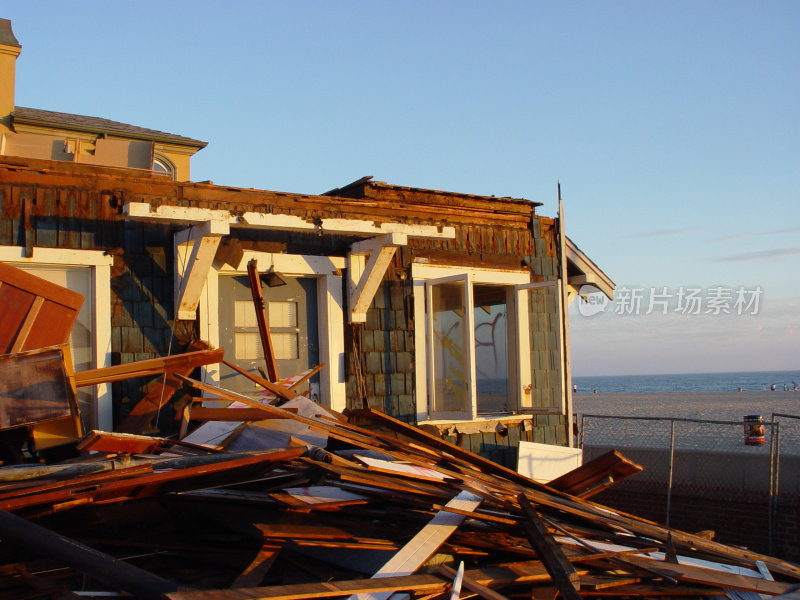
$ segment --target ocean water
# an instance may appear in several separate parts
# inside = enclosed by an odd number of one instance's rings
[[[774,385],[776,391],[793,390],[800,392],[800,370],[787,371],[736,372],[615,376],[572,377],[572,381],[579,393],[592,393],[595,389],[600,393],[627,393],[636,394],[720,392],[753,391],[770,391]]]

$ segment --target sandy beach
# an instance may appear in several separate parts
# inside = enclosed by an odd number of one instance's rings
[[[800,393],[791,391],[739,392],[728,392],[630,394],[616,393],[574,394],[574,411],[578,425],[585,423],[586,442],[594,441],[629,445],[661,446],[669,445],[669,422],[587,418],[582,421],[582,415],[612,415],[632,417],[691,419],[733,422],[729,425],[681,423],[676,424],[676,438],[678,447],[713,449],[721,451],[737,450],[743,447],[744,431],[741,422],[746,415],[760,414],[766,424],[776,415],[794,415],[798,418],[775,417],[779,424],[782,450],[793,453],[800,452]]]
[[[797,415],[800,419],[800,392],[769,391],[759,392],[732,392],[667,393],[647,394],[602,393],[594,394],[579,393],[574,395],[574,413],[652,417],[668,417],[719,420],[741,420],[745,415],[759,414],[769,421],[773,413]]]

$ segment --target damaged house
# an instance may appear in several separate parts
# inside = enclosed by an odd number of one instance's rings
[[[7,20],[0,24],[0,260],[81,293],[85,299],[71,338],[76,371],[94,369],[176,354],[199,342],[223,349],[226,362],[202,366],[201,379],[247,395],[256,385],[236,373],[235,367],[257,374],[265,362],[248,283],[248,264],[255,265],[260,276],[278,374],[282,378],[325,364],[308,382],[308,396],[334,411],[370,406],[503,464],[514,467],[520,439],[570,447],[572,423],[567,308],[583,284],[592,284],[611,297],[614,283],[564,235],[563,220],[537,215],[538,203],[522,199],[480,196],[393,185],[367,177],[317,196],[189,182],[190,159],[206,142],[102,119],[14,106],[14,67],[20,47]],[[147,389],[149,381],[133,380],[81,388],[79,400],[85,429],[114,430]],[[175,411],[162,410],[150,431],[175,427]]]

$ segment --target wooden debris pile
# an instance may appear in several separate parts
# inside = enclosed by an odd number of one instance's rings
[[[122,591],[137,597],[179,600],[265,598],[387,598],[398,593],[413,598],[449,597],[455,585],[462,598],[647,597],[712,597],[733,591],[778,595],[800,580],[800,566],[660,526],[545,486],[377,411],[364,409],[340,416],[300,396],[268,403],[185,378],[186,384],[225,400],[243,402],[263,418],[248,425],[265,429],[269,435],[232,434],[226,450],[204,444],[127,434],[92,432],[81,441],[82,458],[54,465],[0,467],[0,597],[72,597]],[[283,447],[231,449],[235,442],[250,446],[285,435]]]
[[[782,595],[800,580],[800,566],[674,530],[589,502],[588,497],[639,468],[614,452],[545,486],[380,412],[364,409],[341,415],[316,404],[296,391],[316,370],[279,382],[269,344],[269,332],[254,266],[249,266],[268,370],[262,377],[228,365],[263,388],[263,393],[246,396],[190,378],[196,366],[223,361],[222,351],[198,347],[182,355],[73,374],[68,367],[64,329],[45,339],[56,347],[44,350],[33,342],[42,331],[35,324],[40,312],[49,310],[51,288],[24,294],[14,320],[4,320],[8,354],[0,362],[6,373],[0,386],[0,433],[27,430],[35,459],[37,448],[70,447],[76,456],[62,462],[0,466],[0,598],[103,598],[119,596],[170,600],[344,598],[379,600],[391,598],[553,598],[607,597],[644,598]],[[81,437],[75,387],[161,373],[160,381],[131,411],[115,432],[92,431]],[[180,433],[175,439],[142,435],[172,393],[182,387],[205,394],[182,406]],[[80,303],[70,297],[62,304],[72,316]],[[0,280],[9,281],[18,275],[0,270]]]

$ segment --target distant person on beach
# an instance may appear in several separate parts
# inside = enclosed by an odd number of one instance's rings
[[[573,384],[573,393],[577,393],[578,389],[578,388],[577,384]]]
[[[742,387],[738,387],[738,390],[737,391],[741,393],[743,390],[743,388]]]
[[[774,384],[772,384],[770,389],[772,390],[770,391],[776,391],[776,385]]]

